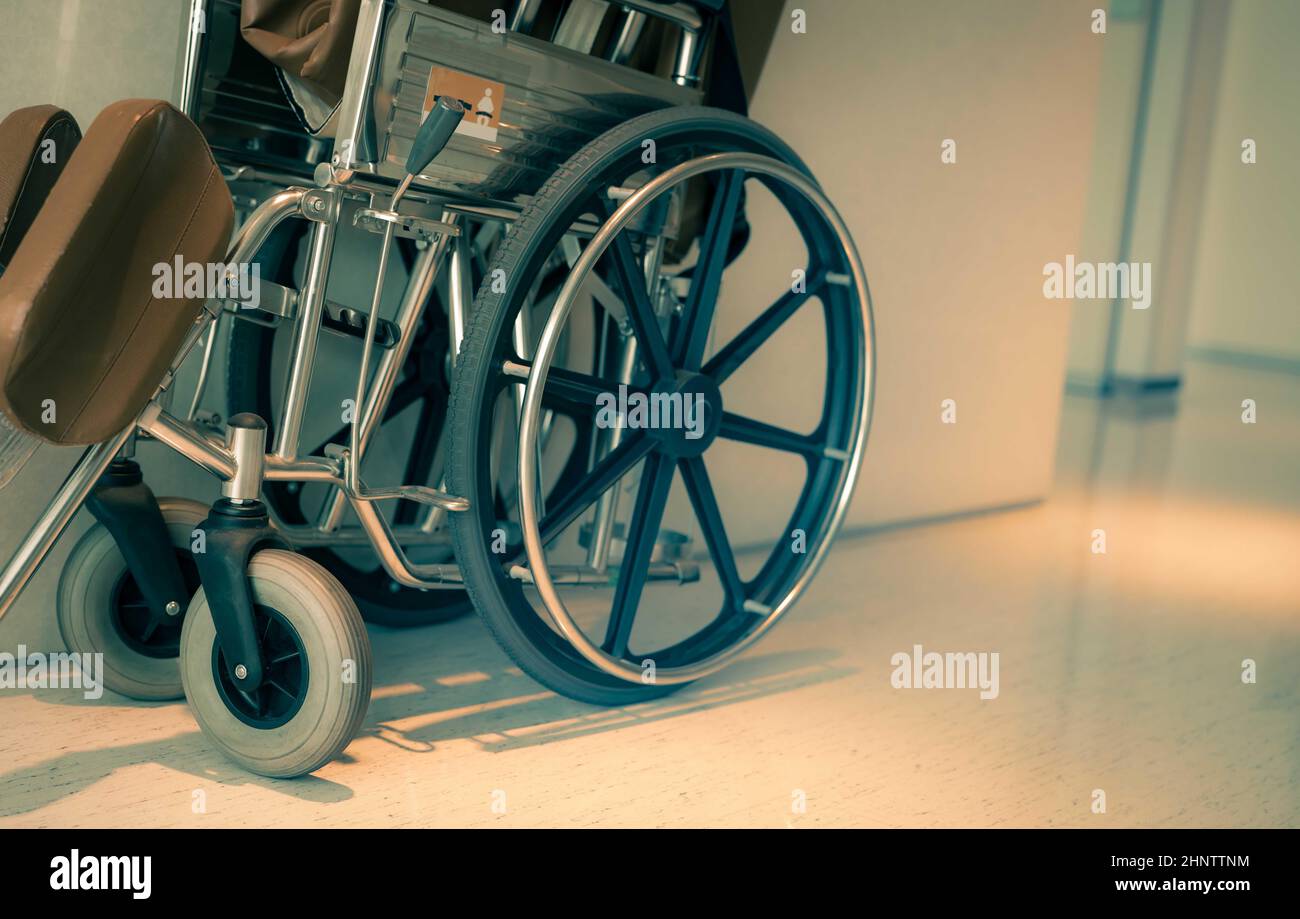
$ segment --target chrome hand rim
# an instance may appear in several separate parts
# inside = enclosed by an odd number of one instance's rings
[[[823,562],[850,504],[870,426],[874,389],[874,333],[870,299],[864,269],[846,224],[813,180],[776,160],[751,153],[717,153],[685,161],[661,174],[628,196],[596,233],[575,264],[552,309],[531,362],[520,417],[518,463],[520,520],[530,576],[550,619],[561,634],[586,660],[607,674],[629,682],[642,682],[643,668],[623,659],[614,657],[592,642],[576,623],[559,594],[548,567],[540,530],[541,516],[536,497],[539,492],[539,471],[532,446],[540,432],[542,397],[560,336],[582,284],[611,243],[651,202],[678,185],[706,172],[732,170],[754,176],[767,176],[793,189],[814,206],[837,236],[850,269],[849,283],[856,289],[860,310],[854,325],[858,352],[864,359],[858,363],[855,382],[855,421],[846,460],[848,467],[829,522],[792,587],[779,602],[766,611],[763,621],[733,644],[709,656],[686,665],[656,668],[654,681],[669,685],[690,682],[717,671],[767,633],[803,594]]]

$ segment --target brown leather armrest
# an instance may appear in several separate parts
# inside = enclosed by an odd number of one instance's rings
[[[81,138],[81,131],[72,115],[55,105],[40,105],[17,110],[0,122],[0,273],[10,261]]]
[[[89,444],[108,439],[130,423],[151,397],[202,306],[202,299],[154,296],[156,265],[223,261],[233,223],[233,203],[203,137],[191,121],[165,101],[127,100],[106,107],[89,128],[18,248],[0,283],[0,409],[31,434],[54,443]]]

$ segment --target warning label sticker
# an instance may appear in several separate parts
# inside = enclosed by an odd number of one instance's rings
[[[427,116],[438,96],[449,96],[457,99],[464,105],[466,112],[456,129],[456,133],[491,142],[496,141],[500,124],[500,113],[504,102],[505,88],[503,84],[472,74],[453,70],[439,66],[433,66],[430,71],[423,107],[423,115]]]

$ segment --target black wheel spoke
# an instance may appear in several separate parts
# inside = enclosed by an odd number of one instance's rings
[[[574,419],[576,421],[590,421],[597,408],[594,402],[578,401],[566,398],[554,392],[544,392],[541,401],[542,407],[556,414]]]
[[[744,589],[707,470],[702,457],[680,458],[679,465],[690,501],[700,525],[710,555],[721,582],[728,607],[733,611],[741,608],[744,601]]]
[[[268,685],[286,696],[291,700],[296,698],[295,693],[291,692],[274,680],[269,678],[265,681]]]
[[[443,428],[448,400],[442,394],[430,391],[422,402],[411,448],[402,481],[411,484],[438,484],[430,482],[432,467]],[[416,519],[420,505],[412,501],[399,501],[395,512],[394,521],[396,525],[412,524]]]
[[[624,386],[629,395],[634,393],[647,394],[644,387],[634,384],[625,384],[603,379],[597,376],[565,368],[551,367],[548,371],[542,398],[543,406],[567,415],[584,418],[596,412],[598,398],[604,395],[617,395],[620,386]],[[512,363],[531,369],[530,362],[512,358]]]
[[[810,281],[803,292],[788,291],[750,323],[704,365],[702,372],[720,385],[771,337],[807,300],[819,291],[824,277],[820,275]]]
[[[724,412],[718,436],[728,439],[770,448],[784,452],[793,453],[813,457],[822,456],[824,446],[821,441],[815,438],[729,412]]]
[[[626,233],[620,232],[615,237],[608,251],[613,263],[615,279],[622,290],[629,320],[641,351],[641,356],[655,380],[673,376],[673,366],[652,305],[649,298],[643,273],[637,261]]]
[[[239,688],[238,692],[249,704],[252,708],[254,715],[261,715],[262,711],[262,707],[260,699],[260,693],[254,690],[253,694]]]
[[[275,728],[287,723],[299,710],[308,684],[309,660],[296,631],[278,611],[258,604],[254,607],[255,625],[259,635],[259,655],[264,663],[261,682],[252,690],[240,687],[228,668],[224,655],[219,649],[214,649],[213,666],[218,691],[230,711],[243,722],[259,729]]]
[[[674,365],[689,370],[695,370],[699,368],[713,319],[736,217],[739,209],[745,176],[741,170],[730,170],[722,174],[716,187],[705,232],[699,243],[699,257],[692,273],[692,281],[680,323],[673,338],[671,353]]]
[[[557,415],[570,418],[577,422],[590,423],[597,407],[594,403],[580,402],[564,398],[554,393],[543,393],[542,402],[542,407]]]
[[[619,445],[593,467],[574,489],[557,499],[553,497],[548,503],[548,510],[538,527],[543,544],[549,543],[580,516],[652,449],[653,441],[638,429],[629,433]],[[516,553],[511,561],[515,563],[521,561],[522,553]]]
[[[604,394],[616,394],[620,385],[627,385],[627,392],[644,392],[643,388],[629,384],[621,384],[592,375],[564,368],[553,367],[548,370],[545,385],[544,395],[553,395],[562,400],[585,406],[594,406],[598,397]],[[527,362],[521,362],[524,366],[528,366]]]
[[[423,396],[430,388],[429,384],[413,377],[401,383],[396,387],[382,420],[386,423]],[[310,455],[321,455],[329,444],[347,443],[351,424],[340,427],[329,437],[320,443]],[[361,411],[358,406],[355,411]]]
[[[625,655],[636,613],[647,577],[648,566],[657,538],[674,473],[674,464],[671,458],[659,453],[652,453],[647,456],[632,516],[628,525],[629,530],[614,596],[605,638],[602,648],[610,655],[621,658]]]
[[[866,348],[870,314],[852,250],[825,200],[804,180],[781,169],[755,170],[747,155],[765,156],[802,171],[786,147],[747,122],[673,109],[640,117],[606,134],[538,193],[528,220],[516,221],[490,268],[512,278],[503,296],[482,298],[491,319],[474,325],[464,345],[465,398],[453,400],[453,429],[467,452],[457,457],[449,487],[466,492],[476,510],[451,518],[467,581],[488,624],[510,653],[555,692],[599,704],[622,705],[660,696],[672,687],[637,679],[642,662],[652,658],[664,685],[695,678],[747,643],[792,601],[812,560],[789,546],[787,533],[803,528],[813,550],[824,545],[848,492],[849,446],[860,437],[872,355]],[[560,364],[528,401],[557,413],[559,444],[572,437],[570,419],[586,441],[572,450],[559,477],[548,453],[545,504],[519,492],[509,467],[536,445],[508,443],[503,471],[500,439],[513,417],[528,351],[516,342],[515,320],[561,255],[570,266],[566,287],[581,283],[589,296],[548,337]],[[746,206],[758,196],[774,204],[793,228],[804,286],[791,289],[779,279],[723,331],[719,295],[746,263],[733,261],[754,221]],[[793,521],[753,557],[755,577],[720,483],[722,463],[761,459],[758,449],[789,457],[803,481],[764,482],[752,500],[794,500],[784,520]],[[814,317],[823,320],[807,417],[759,410],[728,398],[779,351],[797,363],[811,360],[793,334]],[[671,178],[694,177],[671,194],[704,193],[695,224],[670,241],[659,219],[674,198],[657,198],[636,225],[609,232],[627,188],[645,205],[645,176],[664,176],[684,163]],[[667,584],[672,553],[681,540],[669,510],[679,470],[697,538],[718,578],[681,569],[683,585]],[[620,442],[605,456],[609,394],[620,395],[625,380],[629,397]],[[530,553],[539,568],[549,563],[556,593],[570,609],[568,618],[538,586],[546,573],[521,569]],[[504,554],[489,549],[504,530],[514,533]],[[656,166],[643,161],[647,137],[654,137]],[[520,496],[529,508],[527,532],[521,530]],[[605,532],[588,531],[598,507]],[[602,519],[616,492],[615,521]],[[718,455],[709,453],[718,438],[729,443]],[[645,274],[663,254],[657,277]],[[573,275],[578,262],[592,278]]]

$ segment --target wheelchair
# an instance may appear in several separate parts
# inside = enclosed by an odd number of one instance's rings
[[[312,4],[287,39],[273,15],[253,28],[237,0],[194,0],[180,105],[132,99],[109,106],[82,137],[70,115],[48,106],[15,112],[0,130],[24,181],[1,183],[0,252],[0,485],[43,443],[83,445],[86,450],[0,577],[3,616],[83,504],[98,520],[72,551],[58,587],[58,623],[71,652],[103,654],[105,685],[134,699],[186,699],[209,742],[244,769],[271,777],[304,776],[336,758],[357,734],[369,703],[373,666],[365,620],[392,626],[438,622],[473,608],[518,668],[560,695],[607,707],[650,701],[719,670],[769,632],[809,587],[845,515],[863,457],[871,417],[875,344],[866,275],[846,225],[793,148],[740,112],[716,106],[707,80],[723,81],[732,15],[723,0],[517,0],[508,11],[418,0],[342,0]],[[767,306],[727,334],[716,305],[743,258],[757,198],[765,220],[785,221],[798,248]],[[758,419],[750,363],[779,346],[795,317],[814,326],[821,353],[783,351],[816,393],[802,429]],[[747,483],[751,500],[790,507],[787,525],[774,534],[728,533],[714,475],[742,476],[756,456],[777,456],[798,471],[787,496],[765,481]],[[152,494],[135,455],[141,440],[163,444],[222,482],[215,505]],[[207,288],[159,288],[159,266],[209,266]],[[228,413],[203,410],[223,341]],[[185,362],[198,378],[191,394],[177,392]],[[236,282],[247,265],[259,268],[255,292]],[[335,293],[346,280],[367,295]],[[57,161],[40,156],[56,135]]]

